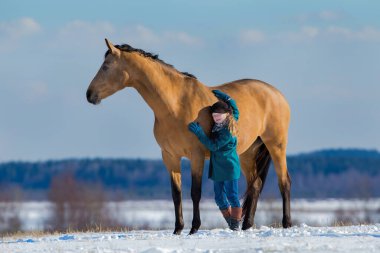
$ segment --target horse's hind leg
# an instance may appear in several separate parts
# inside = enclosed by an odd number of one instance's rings
[[[257,140],[252,146],[239,157],[242,170],[244,175],[246,179],[247,187],[244,197],[243,210],[244,220],[242,225],[242,229],[244,230],[248,229],[254,225],[254,218],[257,206],[258,199],[262,188],[262,182],[261,178],[257,174],[257,170],[255,158],[258,152],[260,143],[261,141]]]
[[[273,139],[275,138],[267,139],[263,138],[263,140],[268,149],[272,159],[278,179],[279,188],[282,196],[283,204],[283,215],[282,224],[284,228],[291,227],[292,223],[291,224],[290,205],[290,194],[291,182],[287,167],[286,158],[286,147],[287,143],[286,138],[279,138]]]
[[[171,154],[163,150],[162,152],[163,161],[170,175],[171,182],[172,196],[174,204],[175,210],[175,229],[173,233],[179,235],[183,229],[184,225],[182,209],[181,183],[181,174],[180,161],[180,157]]]

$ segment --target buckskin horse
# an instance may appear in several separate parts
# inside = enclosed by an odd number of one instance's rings
[[[105,98],[126,87],[134,87],[154,112],[155,120],[153,129],[155,138],[161,149],[163,161],[170,175],[172,195],[175,212],[175,227],[174,234],[180,234],[184,227],[182,208],[181,172],[180,163],[182,156],[190,159],[192,180],[191,189],[191,196],[193,203],[193,218],[190,234],[196,233],[200,227],[201,223],[199,205],[201,194],[202,177],[205,159],[210,157],[210,153],[186,127],[192,121],[198,121],[206,133],[210,133],[213,123],[209,106],[218,101],[211,89],[218,89],[226,93],[235,99],[240,112],[238,127],[239,133],[237,151],[239,155],[242,171],[246,179],[247,187],[244,197],[243,210],[244,220],[241,228],[245,230],[253,226],[258,198],[262,190],[271,160],[273,161],[283,202],[283,215],[282,224],[285,229],[291,226],[290,205],[290,192],[291,182],[288,172],[286,158],[286,152],[290,114],[290,108],[284,96],[273,86],[262,81],[250,79],[243,79],[211,87],[206,86],[189,73],[176,70],[173,66],[159,59],[158,56],[130,46],[126,44],[120,45],[114,45],[106,39],[108,49],[105,54],[104,61],[88,88],[86,95],[89,103],[98,104]]]

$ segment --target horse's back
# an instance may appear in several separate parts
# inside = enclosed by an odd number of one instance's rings
[[[259,80],[253,79],[242,79],[222,84],[217,86],[209,87],[212,91],[214,89],[219,89],[228,94],[233,98],[242,103],[246,106],[246,102],[248,103],[253,100],[260,103],[264,106],[270,104],[271,104],[271,107],[275,107],[279,106],[285,109],[290,111],[288,103],[284,95],[276,88],[270,84]]]
[[[235,91],[239,93],[242,92],[263,92],[268,93],[272,92],[277,94],[283,96],[281,92],[275,87],[263,81],[254,79],[239,79],[241,80],[237,80],[212,87],[209,88],[212,89],[219,89],[228,91],[235,92]]]

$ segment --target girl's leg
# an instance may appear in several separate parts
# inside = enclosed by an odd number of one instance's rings
[[[214,185],[215,201],[219,208],[228,225],[229,225],[230,228],[230,224],[231,208],[227,200],[226,193],[224,185],[224,182],[220,182],[214,181]]]
[[[227,223],[230,228],[231,224],[231,209],[230,205],[227,209],[221,210],[220,210],[223,216],[223,217]]]
[[[219,182],[218,181],[214,181],[214,185],[215,201],[220,210],[223,210],[228,209],[229,205],[230,206],[227,200],[226,194],[226,190],[224,186],[224,182],[223,181]]]
[[[239,199],[238,194],[238,179],[235,180],[225,181],[226,195],[231,205],[231,214],[230,225],[230,229],[235,230],[239,230],[239,227],[241,222],[242,210]]]
[[[241,207],[238,194],[238,179],[234,179],[236,180],[232,180],[226,181],[224,182],[226,195],[229,202],[232,208],[237,207]]]

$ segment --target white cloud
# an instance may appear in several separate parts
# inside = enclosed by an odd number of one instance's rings
[[[245,30],[240,32],[239,37],[239,41],[244,44],[260,43],[264,41],[265,41],[266,37],[264,33],[258,30],[255,30],[251,29],[249,30]]]
[[[279,40],[285,42],[296,42],[309,41],[321,39],[326,40],[330,39],[347,40],[347,39],[352,40],[371,42],[376,42],[380,41],[380,29],[373,27],[363,27],[359,29],[355,30],[350,28],[337,26],[329,26],[325,28],[321,28],[314,26],[303,26],[297,31],[290,31],[280,32],[271,36],[267,35],[260,31],[254,30],[248,30],[242,31],[239,35],[239,41],[244,44],[249,44],[258,43],[272,39]]]
[[[5,22],[0,22],[0,53],[7,53],[12,52],[28,39],[31,39],[34,35],[38,34],[42,31],[42,27],[38,22],[33,19],[28,17],[24,17],[16,20]]]
[[[73,53],[77,52],[76,49],[80,49],[82,52],[94,50],[94,48],[99,48],[104,46],[104,38],[108,38],[113,36],[116,32],[116,30],[112,24],[108,22],[89,22],[81,20],[74,20],[67,23],[55,31],[50,31],[50,38],[47,39],[51,42],[46,44],[49,48],[54,49],[58,48],[62,51],[63,47]]]
[[[358,30],[355,30],[344,27],[335,26],[331,26],[326,29],[326,33],[329,35],[334,35],[334,36],[346,39],[356,40],[367,41],[380,41],[380,30],[376,28],[372,27],[364,27]]]
[[[201,39],[198,38],[190,35],[185,32],[167,32],[163,34],[163,37],[165,41],[175,41],[182,44],[193,46],[201,45],[202,43]]]
[[[324,11],[317,12],[303,13],[298,15],[293,18],[292,19],[297,21],[301,23],[312,22],[324,21],[325,22],[336,21],[344,18],[347,15],[342,12],[327,10],[322,10]]]
[[[361,30],[357,32],[357,38],[362,39],[360,40],[375,41],[380,41],[380,30],[373,27],[365,27],[361,29]]]
[[[332,35],[336,35],[345,37],[349,37],[353,34],[351,30],[347,28],[335,26],[331,26],[327,28],[327,32]]]
[[[273,36],[278,39],[293,42],[318,39],[329,40],[333,39],[340,40],[345,39],[370,42],[368,41],[373,41],[375,42],[380,41],[380,29],[370,26],[365,26],[356,29],[351,27],[347,27],[335,25],[334,23],[350,16],[346,13],[342,11],[323,10],[323,11],[317,12],[303,13],[293,18],[303,24],[298,31],[285,31]]]
[[[315,27],[309,26],[303,26],[301,30],[301,34],[305,36],[305,37],[312,38],[316,37],[319,33],[319,29]]]
[[[115,32],[115,30],[111,23],[105,22],[97,22],[93,23],[79,20],[75,20],[66,24],[66,25],[59,30],[58,35],[64,37],[69,37],[73,36],[88,37],[88,36],[95,37],[103,36],[103,38],[105,34],[111,34]]]
[[[132,33],[136,33],[132,35],[134,36],[132,37],[136,37],[137,40],[141,40],[143,42],[158,43],[160,42],[160,38],[151,30],[146,27],[141,25],[137,25],[133,30],[132,28]]]
[[[0,38],[3,39],[16,39],[27,36],[35,34],[41,31],[41,27],[38,22],[33,19],[28,17],[24,17],[14,21],[0,23]]]
[[[330,21],[338,20],[338,19],[342,18],[343,14],[337,12],[326,10],[319,12],[318,15],[321,20]]]
[[[313,26],[303,26],[297,31],[291,31],[277,34],[277,36],[275,36],[278,40],[292,42],[297,42],[309,40],[319,40],[317,39],[329,40],[333,39],[338,40],[351,40],[355,41],[376,42],[380,41],[380,30],[374,27],[363,27],[359,29],[355,30],[350,28],[338,26],[329,26],[325,28],[320,28]]]
[[[121,38],[123,40],[127,39],[129,43],[130,42],[137,45],[149,46],[157,44],[180,44],[190,46],[199,46],[203,44],[203,41],[199,38],[195,36],[189,34],[183,31],[166,31],[160,32],[154,31],[145,26],[141,25],[137,25],[132,27],[127,28],[125,33],[119,33],[126,35]]]
[[[60,48],[72,48],[79,47],[83,49],[90,48],[104,46],[104,38],[108,38],[118,44],[124,43],[130,43],[139,46],[137,47],[152,46],[157,44],[164,45],[175,45],[198,46],[203,45],[203,40],[184,31],[172,31],[168,30],[160,31],[153,30],[143,25],[139,25],[127,26],[127,28],[117,27],[109,22],[91,22],[80,20],[73,20],[55,30],[45,31],[44,37],[41,42],[46,46],[53,49]],[[10,51],[20,46],[22,41],[21,38],[35,34],[42,31],[41,25],[31,18],[23,18],[9,22],[0,22],[0,52]]]
[[[294,32],[294,31],[282,33],[277,36],[278,39],[283,41],[284,40],[292,42],[294,42],[306,40],[310,40],[316,38],[320,33],[320,29],[316,27],[312,26],[302,26],[299,31]]]

